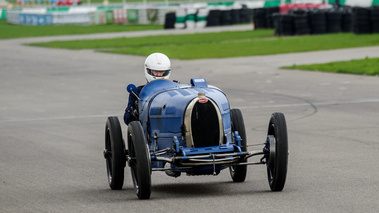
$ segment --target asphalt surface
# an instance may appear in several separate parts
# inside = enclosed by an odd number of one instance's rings
[[[67,36],[6,40],[0,40],[0,212],[212,212],[376,212],[379,208],[378,194],[379,160],[379,77],[374,77],[286,70],[277,69],[285,65],[315,63],[368,57],[379,57],[379,47],[359,48],[266,56],[195,60],[187,61],[173,59],[172,79],[185,83],[193,77],[205,77],[208,83],[224,90],[233,108],[241,108],[247,131],[249,150],[261,149],[261,146],[253,146],[265,140],[269,118],[272,112],[280,111],[286,115],[288,129],[290,154],[287,181],[283,191],[275,193],[270,191],[264,166],[249,166],[246,181],[242,183],[233,183],[227,170],[216,176],[182,176],[178,178],[172,178],[159,171],[152,174],[152,194],[150,200],[138,200],[134,193],[129,169],[126,169],[123,191],[111,191],[107,183],[105,161],[103,157],[105,120],[108,116],[117,115],[121,119],[127,100],[126,85],[130,83],[144,84],[143,67],[145,57],[99,53],[88,50],[79,51],[33,47],[20,45],[28,42],[125,36],[136,36],[151,32],[138,33],[102,34],[83,36]],[[160,31],[154,33],[187,33],[192,31]],[[124,134],[126,125],[122,124]]]

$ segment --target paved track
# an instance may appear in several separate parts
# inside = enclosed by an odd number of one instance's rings
[[[282,70],[277,68],[284,65],[321,62],[355,58],[379,57],[379,47],[362,48],[281,55],[186,61],[172,60],[173,66],[172,78],[188,83],[191,77],[205,77],[210,84],[220,87],[226,92],[233,108],[240,108],[243,113],[248,134],[249,150],[255,149],[253,145],[264,141],[270,114],[275,111],[281,111],[286,115],[289,134],[290,154],[288,177],[284,191],[277,193],[270,192],[264,166],[248,166],[248,175],[245,183],[233,183],[227,170],[215,177],[210,176],[170,178],[163,173],[155,172],[152,176],[152,195],[150,200],[141,201],[135,197],[128,169],[123,191],[111,191],[107,185],[105,162],[102,155],[105,122],[108,115],[122,115],[128,97],[124,88],[129,83],[144,84],[143,67],[144,57],[98,53],[90,51],[74,51],[23,46],[19,43],[42,40],[41,38],[28,39],[0,40],[0,212],[238,212],[376,212],[379,207],[378,195],[379,159],[379,77],[374,77]],[[43,40],[70,39],[73,37],[48,37]],[[110,34],[102,34],[95,37],[108,37]]]

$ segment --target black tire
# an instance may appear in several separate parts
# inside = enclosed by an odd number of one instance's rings
[[[247,23],[252,21],[252,17],[253,9],[248,9],[246,5],[242,5],[242,8],[240,9],[239,10],[240,23]]]
[[[232,18],[231,22],[232,24],[236,24],[240,23],[239,10],[235,9],[232,9],[231,12],[231,18]]]
[[[175,27],[175,22],[176,16],[175,12],[168,12],[170,13],[166,13],[165,18],[164,29],[174,29]]]
[[[122,189],[124,180],[124,169],[126,160],[125,155],[125,147],[124,142],[122,138],[122,134],[121,130],[120,123],[117,117],[108,117],[106,124],[105,131],[105,145],[104,156],[106,159],[106,164],[108,180],[109,185],[112,190],[118,190]]]
[[[346,12],[342,14],[342,32],[352,32],[353,30],[353,24],[352,15],[353,14],[349,13]]]
[[[280,22],[281,28],[281,35],[287,36],[290,35],[294,35],[295,33],[294,19],[292,14],[283,14],[282,13]]]
[[[151,160],[144,134],[140,121],[131,121],[128,126],[128,146],[129,156],[130,160],[129,165],[131,169],[131,173],[133,182],[136,192],[137,197],[140,199],[149,199],[151,192]]]
[[[232,14],[231,10],[223,10],[225,11],[221,11],[220,20],[220,24],[223,25],[231,25],[232,23]]]
[[[247,151],[247,143],[245,127],[243,117],[241,111],[238,109],[231,109],[231,114],[232,132],[238,131],[239,134],[241,138],[241,150],[243,151]],[[247,165],[240,165],[236,166],[230,166],[229,168],[231,176],[233,180],[233,182],[244,182],[246,177],[247,171]],[[242,162],[247,162],[247,160],[243,160]]]
[[[287,174],[288,158],[288,140],[286,122],[284,115],[281,113],[277,112],[272,114],[269,124],[268,129],[268,135],[273,135],[276,141],[275,152],[274,156],[273,165],[267,164],[267,172],[269,184],[272,191],[282,191],[284,187],[286,179]]]
[[[219,10],[210,10],[208,15],[207,18],[207,26],[218,26],[220,25],[220,21],[221,11]]]

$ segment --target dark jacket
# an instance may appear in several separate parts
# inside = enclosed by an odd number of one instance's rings
[[[124,121],[127,126],[131,121],[139,120],[138,119],[138,101],[137,97],[133,94],[129,94],[129,101],[127,106],[125,110],[124,117]],[[145,85],[142,85],[138,87],[137,88],[135,93],[138,97],[142,89]]]

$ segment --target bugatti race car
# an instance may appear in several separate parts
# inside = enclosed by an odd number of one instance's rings
[[[122,189],[124,181],[124,170],[126,166],[130,167],[131,174],[137,197],[141,199],[149,199],[151,194],[151,177],[152,171],[164,171],[168,176],[178,177],[183,173],[189,175],[218,175],[221,170],[229,168],[232,180],[236,182],[244,182],[247,171],[247,165],[266,164],[269,186],[272,191],[281,191],[285,184],[287,172],[288,156],[288,142],[286,122],[284,115],[277,112],[272,114],[269,121],[267,138],[262,141],[260,149],[248,151],[244,121],[241,111],[237,109],[231,109],[226,95],[218,88],[207,84],[206,79],[191,79],[190,84],[181,84],[173,81],[161,79],[150,82],[142,90],[138,96],[135,94],[136,86],[131,84],[127,88],[128,92],[136,96],[138,103],[139,120],[130,122],[127,129],[126,142],[124,142],[120,123],[117,116],[108,117],[105,129],[105,144],[104,155],[106,162],[108,181],[110,188],[114,190]],[[247,161],[254,156],[260,156],[253,162]]]

